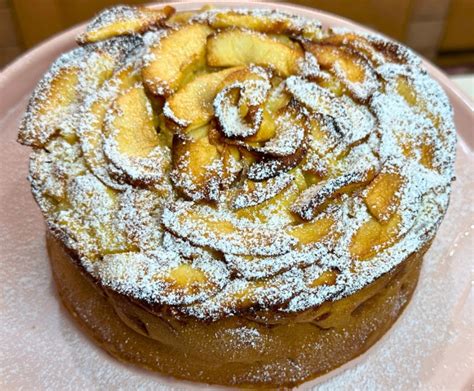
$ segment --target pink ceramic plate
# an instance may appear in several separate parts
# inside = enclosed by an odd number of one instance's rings
[[[53,38],[23,56],[3,71],[0,76],[0,281],[2,293],[0,304],[0,389],[160,389],[207,388],[202,385],[182,382],[121,364],[93,345],[75,325],[60,304],[53,286],[45,248],[43,219],[30,194],[30,188],[26,179],[29,150],[15,143],[18,123],[32,89],[53,60],[61,53],[74,47],[74,37],[84,26],[79,26]],[[459,140],[456,166],[457,180],[454,185],[450,208],[433,245],[426,255],[420,282],[411,304],[387,336],[362,357],[323,378],[303,385],[301,389],[316,388],[324,390],[383,389],[446,389],[453,390],[468,389],[473,381],[473,360],[472,319],[473,301],[470,277],[473,256],[474,212],[474,139],[472,103],[435,67],[426,62],[427,69],[444,87],[454,107]],[[331,15],[306,8],[280,4],[251,2],[248,7],[276,8],[320,20],[323,24],[365,30],[358,25]],[[204,3],[184,2],[173,4],[178,10],[198,9]],[[242,6],[242,2],[220,2],[216,6]]]

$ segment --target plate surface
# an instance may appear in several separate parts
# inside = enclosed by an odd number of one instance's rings
[[[30,93],[41,76],[58,55],[74,46],[74,37],[84,26],[78,26],[51,39],[29,52],[5,69],[0,75],[0,344],[0,389],[44,389],[50,390],[75,389],[216,389],[220,388],[179,381],[122,364],[113,359],[97,347],[80,331],[60,304],[53,285],[45,247],[43,218],[30,193],[30,186],[26,179],[29,150],[15,142],[18,124]],[[426,62],[427,69],[442,85],[449,96],[454,109],[458,136],[456,175],[450,206],[432,247],[426,255],[419,285],[410,305],[388,334],[364,355],[326,376],[303,385],[301,389],[333,390],[440,389],[458,390],[470,388],[473,382],[473,315],[474,301],[470,273],[474,251],[474,123],[472,102],[438,69]],[[247,7],[276,8],[318,19],[325,25],[346,27],[362,30],[366,29],[344,19],[311,9],[281,4],[251,2]],[[204,3],[184,2],[173,4],[178,10],[198,9]],[[242,7],[242,2],[221,2],[216,6]]]

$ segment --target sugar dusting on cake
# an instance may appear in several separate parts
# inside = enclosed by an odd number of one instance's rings
[[[174,306],[176,311],[202,319],[216,319],[234,314],[243,308],[270,309],[282,313],[295,313],[350,295],[392,269],[432,239],[448,206],[455,150],[455,134],[452,109],[442,89],[426,72],[415,55],[397,44],[367,34],[357,45],[364,52],[370,68],[365,83],[350,85],[341,68],[322,70],[315,57],[306,53],[295,74],[283,79],[277,87],[288,94],[303,125],[294,125],[289,114],[281,115],[274,137],[259,145],[250,144],[245,138],[254,135],[262,122],[263,108],[273,88],[266,73],[251,65],[263,80],[237,83],[217,95],[213,105],[221,133],[240,147],[257,154],[258,160],[234,168],[242,177],[247,174],[250,181],[227,183],[218,180],[212,190],[212,203],[203,203],[200,196],[185,199],[173,186],[169,169],[161,161],[170,159],[170,146],[163,144],[157,154],[142,160],[121,155],[119,149],[103,132],[104,123],[113,119],[111,104],[125,88],[121,72],[129,66],[131,76],[141,82],[141,68],[150,58],[149,47],[157,44],[167,31],[163,29],[140,35],[116,38],[79,48],[60,57],[35,90],[21,125],[20,141],[36,148],[31,157],[30,176],[33,192],[51,229],[78,255],[85,269],[110,288],[147,302]],[[360,183],[370,171],[398,173],[403,179],[396,211],[400,220],[393,242],[364,261],[355,259],[349,250],[354,235],[372,216],[364,200],[367,183],[346,194],[340,190],[349,185]],[[281,13],[242,9],[235,12],[287,22],[294,40],[311,30],[314,40],[348,32],[320,30],[319,23]],[[307,222],[325,217],[334,219],[335,225],[324,239],[303,245],[290,232],[303,221],[293,216],[295,212]],[[250,124],[242,120],[239,106],[231,96],[231,91],[238,90],[241,98],[257,108]],[[179,270],[192,270],[195,277],[188,287],[177,284]],[[211,23],[220,11],[212,10],[195,15],[192,22]],[[317,183],[301,183],[305,167],[323,175]],[[400,79],[405,80],[413,89],[412,103],[400,95]],[[337,275],[333,284],[312,285],[320,276],[334,270]],[[332,76],[347,87],[339,94],[324,86]],[[256,345],[259,337],[254,330],[235,330]],[[46,101],[56,95],[59,109],[49,113]],[[224,176],[221,162],[209,167],[217,178]],[[70,83],[65,95],[57,95],[58,81]],[[321,134],[315,134],[308,124],[319,120]],[[164,112],[170,119],[181,126],[188,126],[172,113]],[[424,161],[423,146],[432,152],[431,162]],[[192,183],[185,177],[177,179],[192,191]],[[127,19],[128,7],[119,16]],[[303,159],[311,153],[313,161]],[[95,110],[102,105],[102,115]],[[300,152],[300,158],[289,160]]]

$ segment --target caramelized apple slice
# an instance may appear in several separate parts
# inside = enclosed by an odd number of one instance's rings
[[[426,97],[426,92],[420,91],[422,90],[416,88],[416,83],[408,77],[402,76],[398,76],[394,81],[396,91],[400,95],[405,99],[409,106],[413,107],[415,111],[418,111],[430,119],[433,125],[438,130],[442,121],[439,113],[433,112],[433,109],[428,107],[427,102],[430,98]],[[443,137],[443,133],[438,133],[438,137]]]
[[[270,81],[272,74],[270,69],[258,66],[252,64],[252,65],[246,67],[240,66],[234,67],[235,71],[228,75],[222,83],[218,91],[229,85],[234,83],[243,82],[250,80],[265,80]]]
[[[106,113],[110,106],[110,100],[112,100],[117,91],[124,91],[130,88],[138,82],[138,76],[131,65],[117,71],[104,85],[96,96],[92,100],[88,100],[83,107],[81,113],[82,120],[78,129],[78,133],[84,158],[91,171],[103,182],[108,186],[117,189],[123,189],[123,185],[119,183],[110,176],[108,170],[108,162],[103,151],[103,128]]]
[[[220,213],[208,206],[199,206],[192,202],[181,202],[166,208],[162,216],[162,222],[166,228],[178,236],[182,237],[199,246],[209,247],[227,254],[246,255],[277,255],[289,252],[297,241],[285,233],[277,230],[273,230],[259,226],[246,225],[226,214]]]
[[[373,64],[376,66],[382,65],[386,61],[384,55],[376,50],[376,49],[372,42],[367,38],[353,32],[346,32],[344,33],[331,35],[323,39],[322,43],[331,45],[335,46],[348,47],[356,51],[363,53],[371,62]]]
[[[82,174],[86,169],[83,162],[80,158],[82,152],[78,144],[72,145],[60,137],[50,141],[47,146],[48,150],[44,149],[34,149],[30,155],[29,164],[29,178],[32,188],[32,192],[42,212],[51,216],[57,209],[57,205],[66,201],[66,187],[69,181],[76,176]],[[67,166],[67,171],[65,168],[65,163]]]
[[[232,200],[232,207],[235,209],[239,209],[260,204],[274,197],[287,187],[295,178],[290,174],[284,173],[280,175],[262,182],[254,182],[247,179],[235,193]]]
[[[241,68],[237,67],[198,76],[194,80],[187,84],[174,95],[167,99],[164,109],[164,115],[179,127],[191,130],[204,125],[210,121],[214,113],[213,105],[213,101],[216,95],[219,91],[222,83],[230,74]]]
[[[78,98],[78,90],[80,66],[79,58],[83,58],[84,52],[82,49],[78,49],[62,56],[54,63],[49,71],[38,85],[32,95],[21,123],[18,139],[22,144],[39,148],[44,146],[45,144],[55,133],[64,128],[74,128],[72,111]]]
[[[410,61],[420,62],[406,48],[392,41],[387,40],[379,36],[365,36],[352,32],[343,32],[345,33],[330,35],[329,37],[325,37],[321,42],[325,44],[348,47],[363,54],[375,66],[379,66],[387,62],[387,60],[394,63],[405,64]]]
[[[77,37],[78,44],[85,44],[105,40],[115,36],[136,34],[145,32],[152,27],[162,24],[167,19],[175,12],[174,8],[167,6],[161,9],[155,9],[144,7],[117,6],[105,10],[98,15],[88,25],[85,32],[81,34]]]
[[[397,93],[403,97],[409,105],[413,107],[413,106],[417,105],[418,101],[416,94],[413,88],[405,77],[398,77],[397,81],[396,82],[396,87]]]
[[[196,70],[205,66],[205,58],[207,37],[212,31],[209,27],[201,24],[192,24],[183,27],[177,30],[170,31],[165,37],[161,38],[157,44],[150,49],[151,60],[143,67],[142,74],[147,89],[152,93],[159,96],[168,96],[176,92],[179,88]]]
[[[241,96],[239,101],[232,106],[232,102],[226,101],[226,110],[221,109],[219,113],[223,118],[219,121],[224,134],[229,137],[225,142],[242,146],[251,151],[278,156],[287,156],[295,153],[302,142],[307,129],[307,122],[298,103],[294,101],[290,101],[290,97],[280,85],[270,91],[270,82],[260,91],[254,89],[250,94],[257,92],[259,97],[266,101],[261,102],[246,100]],[[244,137],[244,139],[237,139],[233,137]]]
[[[335,223],[334,218],[330,217],[323,217],[317,219],[313,221],[302,223],[290,228],[288,231],[291,236],[295,237],[302,246],[304,246],[315,243],[320,241],[328,235],[331,231]]]
[[[269,75],[264,68],[253,66],[231,73],[221,84],[222,90],[218,93],[214,101],[214,105],[215,115],[223,134],[230,138],[254,136],[258,131],[262,122],[262,110],[260,107],[265,101],[271,88]]]
[[[142,87],[138,83],[119,96],[112,106],[115,116],[110,122],[106,122],[106,136],[112,136],[117,144],[117,151],[122,154],[134,157],[145,157],[161,143],[154,126],[154,119],[151,113],[151,105],[148,100]]]
[[[146,184],[155,183],[163,180],[165,171],[168,167],[170,162],[169,150],[164,145],[155,127],[156,121],[150,103],[141,84],[137,84],[121,93],[114,102],[112,106],[109,119],[105,123],[104,132],[105,136],[104,147],[104,152],[107,157],[122,174],[124,180],[137,184]]]
[[[432,170],[436,167],[434,167],[435,157],[435,148],[433,144],[429,143],[423,143],[420,147],[420,163],[425,167]]]
[[[212,10],[203,15],[211,15],[208,19],[211,26],[216,29],[236,28],[247,29],[264,33],[302,35],[306,37],[313,36],[320,32],[321,26],[319,22],[303,20],[294,15],[279,13],[269,10],[259,10],[258,14],[251,11],[243,10],[227,11],[223,12],[218,10]]]
[[[304,48],[313,54],[322,68],[331,70],[342,82],[356,99],[365,100],[369,98],[378,87],[378,81],[372,68],[368,62],[360,55],[349,48],[311,42],[304,43]]]
[[[223,169],[222,176],[222,184],[223,188],[227,188],[233,184],[237,180],[239,173],[243,170],[243,165],[241,161],[241,154],[238,148],[234,146],[230,145],[223,145],[221,152]]]
[[[274,256],[262,256],[240,255],[225,254],[225,260],[231,270],[237,272],[245,278],[254,282],[258,279],[265,279],[286,271],[293,267],[306,264],[310,259],[314,260],[316,256],[302,251],[291,251],[285,254]]]
[[[283,172],[286,172],[297,166],[303,159],[307,150],[307,143],[304,139],[296,151],[291,155],[280,157],[271,157],[265,156],[259,160],[250,165],[247,176],[250,180],[257,181],[262,181],[276,176]]]
[[[277,132],[275,119],[278,113],[289,104],[291,98],[284,89],[282,82],[279,85],[275,87],[269,92],[268,97],[263,106],[261,123],[257,133],[245,139],[246,142],[255,143],[265,142],[273,138]]]
[[[295,257],[292,256],[293,252],[282,255],[265,257],[260,256],[240,255],[225,254],[225,260],[231,270],[232,271],[236,272],[247,280],[251,280],[252,284],[256,280],[270,277],[282,271],[287,270],[295,264]]]
[[[270,87],[269,83],[262,81],[250,80],[243,83],[232,84],[221,91],[216,97],[214,104],[216,118],[220,126],[221,131],[226,137],[233,138],[248,137],[257,134],[262,121],[262,116],[257,114],[262,112],[258,107],[266,96]],[[250,112],[244,113],[247,118],[243,118],[242,111],[242,107],[249,107],[244,101],[246,96],[242,96],[242,91],[250,91],[257,92],[256,96],[262,98],[262,101],[253,101],[252,107],[255,109]]]
[[[289,224],[293,224],[297,222],[298,218],[292,213],[290,209],[297,197],[299,191],[301,191],[299,174],[297,169],[290,173],[296,178],[286,188],[273,197],[255,206],[250,206],[235,210],[234,214],[239,218],[243,218],[253,222],[268,224],[272,224],[272,222],[276,222],[279,226],[286,223]]]
[[[223,286],[223,277],[229,274],[224,264],[217,260],[198,258],[191,262],[181,258],[170,252],[160,250],[147,254],[136,252],[128,252],[117,254],[106,255],[99,268],[99,273],[104,285],[120,292],[127,292],[133,296],[135,291],[142,299],[145,291],[148,296],[147,299],[157,302],[170,305],[187,305],[201,301],[217,293]]]
[[[387,222],[380,222],[372,218],[367,221],[360,227],[352,238],[352,239],[349,249],[352,256],[359,260],[366,260],[373,257],[378,253],[392,244],[397,240],[397,235],[400,229],[401,218],[398,214],[394,214]]]
[[[193,267],[187,264],[182,264],[170,270],[169,275],[164,278],[170,284],[170,288],[174,290],[179,289],[186,289],[192,291],[196,290],[207,282],[206,274],[201,270]],[[185,293],[189,293],[189,291]]]
[[[321,156],[312,149],[309,149],[304,159],[301,164],[301,168],[304,174],[306,182],[311,185],[316,183],[328,175],[329,169],[329,165],[327,161],[320,157]]]
[[[67,198],[58,208],[59,212],[55,217],[55,221],[65,235],[66,240],[77,240],[93,244],[80,249],[95,260],[98,254],[105,254],[113,252],[121,252],[129,250],[129,244],[126,239],[124,230],[116,218],[118,211],[117,193],[106,186],[92,174],[88,173],[70,179],[67,186]]]
[[[332,217],[324,217],[315,221],[301,224],[287,229],[289,235],[295,237],[298,241],[296,249],[285,254],[277,256],[262,256],[236,255],[226,254],[225,259],[231,269],[236,271],[248,279],[267,278],[297,265],[306,265],[317,260],[318,254],[318,250],[311,246],[325,239],[332,231],[335,221]],[[319,256],[321,256],[321,251],[319,251]]]
[[[274,121],[274,137],[267,141],[261,146],[250,143],[246,140],[241,142],[241,144],[251,150],[259,153],[278,157],[282,157],[294,155],[303,142],[308,128],[308,122],[306,117],[296,104],[292,104],[279,110]]]
[[[291,226],[285,230],[291,236],[298,240],[297,244],[293,250],[282,255],[273,256],[239,255],[225,254],[225,260],[231,269],[236,271],[246,278],[252,280],[270,277],[287,270],[299,266],[309,265],[317,261],[326,250],[321,244],[333,232],[333,228],[335,221],[333,217],[323,217],[314,222],[300,224],[296,226]],[[270,200],[279,211],[281,210],[280,206],[289,207],[289,204],[276,203],[272,200]],[[264,213],[269,213],[268,207]],[[281,197],[281,192],[276,198]],[[281,215],[277,217],[281,220]]]
[[[308,284],[310,288],[315,288],[323,285],[327,285],[331,286],[335,284],[336,282],[337,276],[337,272],[333,270],[327,270],[323,272],[317,277]]]
[[[400,199],[400,194],[399,194],[403,181],[402,177],[396,173],[386,172],[378,175],[369,186],[366,194],[364,198],[366,204],[371,214],[379,221],[385,221],[389,219],[397,209]]]
[[[173,142],[173,167],[170,176],[175,187],[183,194],[187,197],[193,200],[216,200],[219,194],[219,188],[222,179],[220,175],[222,164],[219,153],[216,146],[210,143],[208,135],[208,125],[189,132],[187,139],[176,135]]]
[[[323,181],[311,186],[306,190],[302,192],[293,206],[292,211],[305,220],[310,220],[314,218],[320,210],[324,208],[330,200],[343,193],[349,192],[370,182],[375,175],[375,169],[370,169],[367,171],[356,171],[347,173],[340,176]]]
[[[223,67],[254,64],[271,67],[280,75],[287,76],[298,71],[298,60],[303,57],[303,52],[300,48],[290,47],[266,35],[248,31],[234,29],[217,33],[208,39],[207,52],[207,62],[209,66]]]
[[[139,43],[136,38],[126,37],[114,39],[110,42],[91,45],[86,48],[80,48],[65,54],[55,61],[35,90],[29,102],[26,114],[20,126],[19,141],[31,146],[42,147],[57,133],[72,144],[77,141],[76,131],[82,122],[77,114],[78,108],[84,99],[90,100],[90,92],[99,90],[102,85],[113,73],[118,64],[136,48]]]
[[[237,11],[231,11],[227,12],[214,12],[209,21],[210,26],[216,29],[236,28],[247,29],[264,33],[283,34],[289,33],[290,31],[291,24],[289,19],[284,20],[275,18],[271,19],[266,17],[257,16],[249,13],[245,14]]]
[[[325,122],[331,122],[331,126],[327,126],[325,130],[332,131],[330,136],[338,140],[342,136],[351,133],[352,127],[350,121],[348,120],[346,111],[340,99],[332,93],[314,82],[310,82],[299,76],[291,76],[285,80],[285,86],[287,90],[294,98],[297,101],[316,114],[320,114],[326,117]]]

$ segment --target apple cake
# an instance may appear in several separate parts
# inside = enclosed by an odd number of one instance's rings
[[[19,129],[19,142],[32,148],[29,179],[34,196],[46,220],[49,256],[59,295],[74,318],[97,343],[120,360],[183,379],[216,384],[255,387],[290,387],[324,374],[366,351],[390,328],[406,306],[416,286],[422,260],[448,207],[456,143],[452,109],[443,89],[429,76],[418,57],[405,47],[377,35],[321,26],[317,21],[272,10],[207,8],[194,12],[175,13],[175,9],[119,6],[100,13],[77,39],[78,47],[58,57],[34,91]]]

